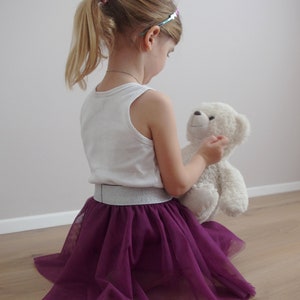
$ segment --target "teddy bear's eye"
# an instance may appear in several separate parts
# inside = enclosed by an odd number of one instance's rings
[[[209,119],[210,121],[215,119],[215,117],[214,116],[210,116]]]

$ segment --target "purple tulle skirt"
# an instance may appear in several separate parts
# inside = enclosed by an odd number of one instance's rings
[[[48,300],[132,300],[179,300],[248,299],[255,294],[255,290],[242,276],[227,258],[241,250],[244,244],[240,239],[222,225],[216,222],[208,222],[200,224],[188,209],[183,206],[175,199],[165,203],[131,206],[114,206],[100,203],[90,198],[75,219],[60,253],[35,258],[35,265],[41,274],[54,283],[53,287],[44,298]]]

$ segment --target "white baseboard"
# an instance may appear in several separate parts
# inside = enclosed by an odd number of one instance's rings
[[[79,211],[70,211],[68,212],[63,212],[47,214],[24,217],[15,218],[0,220],[0,234],[3,234],[31,230],[44,228],[60,226],[70,224],[72,223],[78,212]]]
[[[15,218],[0,220],[0,234],[3,234],[31,230],[45,228],[71,224],[79,211],[70,211],[68,212],[63,212],[32,216]],[[248,188],[248,193],[250,198],[281,193],[296,191],[300,190],[300,181],[298,182],[293,182],[280,184],[252,187]]]
[[[249,199],[250,198],[263,196],[283,193],[296,191],[300,190],[300,181],[296,182],[294,182],[278,184],[261,186],[248,188]]]

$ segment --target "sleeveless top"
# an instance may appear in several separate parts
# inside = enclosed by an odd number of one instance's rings
[[[101,92],[92,91],[85,101],[81,111],[81,131],[82,139],[85,151],[90,168],[91,174],[89,182],[98,185],[113,185],[140,188],[149,187],[162,188],[163,186],[155,156],[152,140],[142,135],[133,125],[130,118],[130,106],[137,98],[151,88],[149,87],[135,83],[129,83],[117,87],[107,91]]]

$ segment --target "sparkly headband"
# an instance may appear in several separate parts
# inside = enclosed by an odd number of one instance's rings
[[[168,18],[161,22],[156,25],[160,27],[168,23],[173,20],[177,17],[178,17],[179,13],[179,11],[177,8],[176,11],[168,17]],[[147,32],[149,29],[149,28],[140,33],[140,36],[144,36]]]
[[[177,8],[176,11],[172,14],[165,20],[161,22],[158,24],[156,25],[158,26],[162,26],[168,23],[173,20],[177,17],[178,17],[179,13],[179,11]]]

